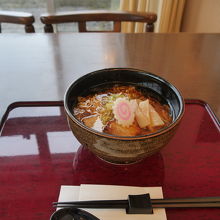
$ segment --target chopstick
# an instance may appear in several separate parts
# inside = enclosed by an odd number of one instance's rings
[[[152,208],[220,208],[220,203],[172,203],[174,204],[170,203],[171,204],[167,203],[169,204],[152,204]],[[65,208],[69,207],[78,208],[88,208],[109,209],[124,209],[127,207],[117,206],[114,204],[115,205],[107,206],[102,205],[100,206],[78,206],[71,204],[66,204],[62,205],[56,205],[53,207],[60,208]]]
[[[69,207],[84,208],[119,208],[126,208],[128,205],[128,200],[97,200],[93,201],[81,201],[63,202],[54,202],[53,205],[55,207]]]
[[[153,208],[189,208],[204,207],[211,208],[211,207],[215,208],[220,207],[220,197],[198,197],[196,198],[184,198],[164,199],[151,199],[151,203]],[[82,201],[62,202],[55,202],[53,203],[54,207],[65,207],[86,208],[127,208],[128,206],[128,200],[96,200],[94,201]]]
[[[155,208],[220,208],[220,202],[215,203],[217,202],[208,203],[204,202],[205,203],[195,203],[189,202],[191,203],[175,203],[159,204],[152,204],[152,207]]]
[[[171,203],[207,203],[220,202],[220,197],[195,197],[193,198],[178,198],[162,199],[151,199],[151,203],[154,204],[158,204],[158,203],[162,204],[166,203],[164,204]]]

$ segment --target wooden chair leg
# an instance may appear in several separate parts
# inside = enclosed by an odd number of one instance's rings
[[[152,23],[147,23],[146,26],[146,32],[154,32],[154,24]]]
[[[87,32],[87,28],[86,23],[87,22],[82,21],[78,22],[78,31],[81,32]]]
[[[25,25],[25,32],[28,33],[35,33],[35,29],[33,25],[31,24],[27,25]]]
[[[44,29],[45,33],[53,33],[54,31],[53,26],[50,24],[45,24]]]
[[[114,32],[121,32],[121,22],[117,22],[117,21],[113,23],[114,27],[114,29],[113,27]]]

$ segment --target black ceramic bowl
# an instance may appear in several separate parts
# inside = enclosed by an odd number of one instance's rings
[[[92,72],[83,76],[71,84],[65,93],[64,102],[65,109],[70,127],[73,133],[80,143],[86,147],[99,157],[109,162],[123,164],[136,162],[159,151],[163,147],[165,146],[174,134],[177,127],[180,122],[184,112],[184,101],[178,90],[168,82],[160,77],[150,73],[140,70],[125,68],[112,68],[108,69],[105,69]],[[170,107],[173,120],[170,125],[154,133],[148,135],[127,137],[117,136],[99,132],[86,126],[74,117],[73,112],[73,108],[77,101],[77,97],[94,89],[112,86],[115,84],[123,84],[132,85],[143,88],[149,91],[151,96],[153,96],[160,102],[168,104]]]
[[[60,209],[54,212],[51,217],[50,220],[101,220],[96,217],[88,212],[85,211],[77,208],[62,208],[64,209]]]

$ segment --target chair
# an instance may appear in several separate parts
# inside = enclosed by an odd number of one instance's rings
[[[47,33],[53,33],[54,31],[53,26],[51,25],[56,24],[74,22],[78,23],[78,28],[79,32],[107,32],[105,31],[88,31],[87,28],[86,22],[91,21],[98,21],[96,22],[105,21],[112,21],[113,23],[113,30],[109,31],[111,32],[120,32],[121,30],[121,22],[141,22],[146,23],[146,26],[145,31],[148,32],[153,32],[154,28],[154,23],[155,23],[157,19],[157,15],[154,13],[134,13],[123,11],[99,11],[95,10],[97,11],[85,11],[65,12],[61,12],[54,14],[44,14],[40,16],[41,22],[45,25],[43,30]]]
[[[35,20],[33,15],[30,13],[23,12],[7,11],[1,11],[0,9],[0,34],[1,32],[1,23],[21,24],[25,26],[25,32],[28,33],[34,33],[35,31],[33,24]]]

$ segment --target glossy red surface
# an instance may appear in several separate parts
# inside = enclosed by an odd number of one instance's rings
[[[112,165],[97,158],[85,148],[80,145],[69,130],[63,108],[59,106],[41,107],[21,107],[12,109],[8,116],[0,138],[0,218],[5,220],[22,219],[40,220],[48,219],[54,210],[50,204],[58,199],[60,185],[78,185],[82,183],[126,185],[137,186],[162,186],[165,197],[220,196],[220,127],[215,117],[207,105],[199,101],[188,100],[186,104],[186,111],[182,122],[174,138],[162,151],[136,164],[128,165]],[[220,219],[220,209],[198,209],[178,209],[166,210],[168,220],[197,219]]]

